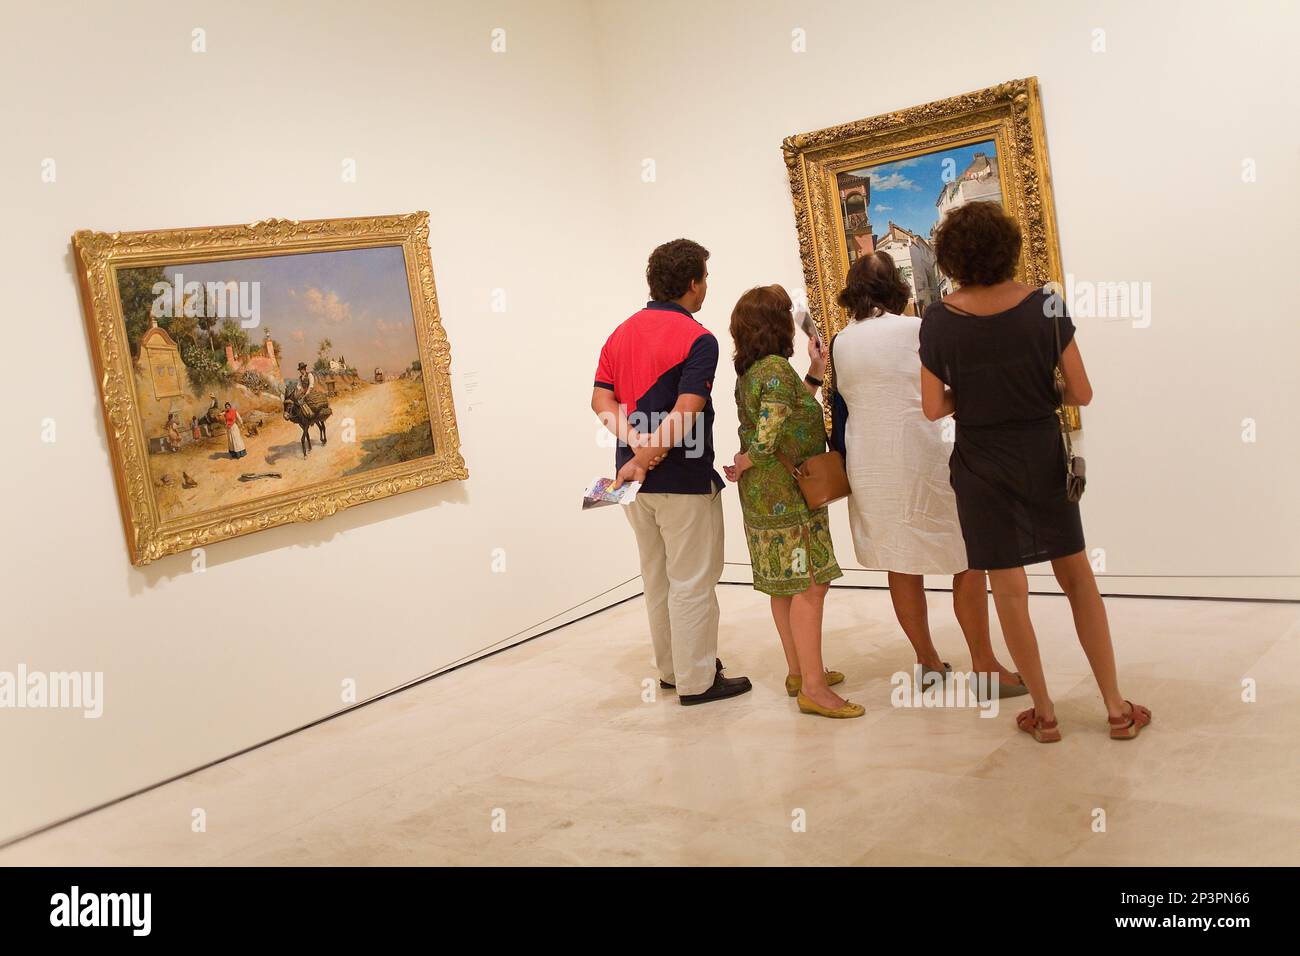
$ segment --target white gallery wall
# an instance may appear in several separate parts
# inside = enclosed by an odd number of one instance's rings
[[[6,9],[5,35],[21,39],[0,63],[4,101],[3,191],[8,360],[0,396],[9,411],[0,492],[5,536],[0,670],[104,671],[106,708],[98,721],[65,711],[0,710],[0,839],[92,806],[343,709],[341,681],[353,679],[361,701],[588,606],[640,592],[636,561],[617,513],[579,514],[582,485],[606,463],[588,404],[596,357],[611,318],[642,293],[615,285],[603,236],[611,227],[591,21],[583,4],[384,3],[251,4],[57,4]],[[75,229],[138,229],[417,211],[431,211],[431,247],[443,321],[453,346],[452,386],[470,478],[364,505],[318,523],[277,529],[210,547],[202,575],[184,554],[136,570],[127,561],[100,409],[68,247]],[[191,30],[206,29],[207,53],[191,54]],[[506,27],[506,53],[491,52],[491,30]],[[356,160],[357,183],[341,182],[344,158]],[[56,183],[40,181],[44,158],[56,160]],[[42,443],[42,421],[56,422],[56,442]],[[493,312],[494,290],[503,290],[506,311]]]
[[[5,141],[0,157],[8,360],[0,385],[6,424],[0,502],[5,542],[0,670],[105,672],[104,716],[92,721],[69,711],[0,710],[0,841],[342,710],[341,682],[353,679],[362,700],[639,591],[632,538],[616,509],[580,514],[579,487],[610,464],[587,405],[596,355],[609,330],[644,300],[644,257],[655,244],[685,234],[712,249],[710,298],[700,316],[729,354],[728,313],[738,294],[755,283],[803,284],[780,142],[785,136],[1036,74],[1042,86],[1065,269],[1082,279],[1152,283],[1152,323],[1079,321],[1098,400],[1084,413],[1091,484],[1084,508],[1090,546],[1105,548],[1110,591],[1300,597],[1293,365],[1300,333],[1287,308],[1296,232],[1300,82],[1288,42],[1297,25],[1296,4],[1106,3],[917,3],[905,8],[849,2],[413,2],[48,5],[5,8],[4,32],[16,40],[0,65]],[[137,570],[128,564],[69,246],[72,232],[407,212],[427,208],[442,317],[452,345],[452,386],[470,479],[362,506],[315,524],[276,529],[211,547],[203,574],[183,554]],[[719,457],[735,452],[734,375],[725,359],[715,388]],[[747,562],[733,490],[728,492],[728,562],[734,578]],[[842,564],[854,565],[841,507],[835,528]],[[506,52],[492,53],[492,29],[505,28]],[[343,160],[356,160],[357,182],[342,182]],[[205,30],[206,53],[191,52],[194,29]],[[1245,418],[1255,420],[1258,441],[1241,441]],[[1244,159],[1256,161],[1256,181],[1242,182]],[[806,52],[791,50],[793,30],[804,30]],[[1093,53],[1094,29],[1105,30],[1105,53]],[[44,160],[55,160],[55,182],[41,181]]]
[[[1300,4],[1281,0],[1210,2],[916,2],[904,5],[855,2],[597,2],[604,80],[620,119],[611,167],[620,172],[622,280],[633,282],[647,249],[667,235],[685,234],[710,248],[710,297],[699,317],[730,351],[729,310],[746,287],[778,281],[793,290],[804,285],[781,146],[784,137],[924,103],[1033,74],[1040,78],[1064,269],[1081,281],[1151,283],[1150,327],[1126,320],[1078,319],[1079,339],[1097,396],[1083,414],[1089,488],[1082,505],[1088,547],[1104,549],[1104,590],[1109,592],[1300,598],[1300,502],[1293,478],[1300,463],[1295,395],[1300,329],[1289,303],[1300,229],[1300,69],[1291,46],[1300,26]],[[737,449],[733,370],[727,365],[715,385],[718,455],[727,460]],[[735,494],[728,495],[728,578],[748,581],[748,561]],[[833,508],[833,533],[841,566],[856,568],[843,505]],[[1054,589],[1046,566],[1037,570],[1036,588]],[[654,159],[655,182],[639,179],[645,159]],[[863,572],[840,583],[884,583]],[[1253,420],[1256,442],[1242,442],[1246,419]],[[1244,161],[1253,160],[1255,181],[1243,182]],[[806,368],[801,335],[795,367]]]

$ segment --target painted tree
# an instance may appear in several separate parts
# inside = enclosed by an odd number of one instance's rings
[[[210,352],[215,356],[215,333],[218,323],[218,319],[213,315],[205,315],[197,316],[196,320],[198,327],[207,335]]]
[[[172,317],[165,329],[178,346],[185,342],[198,343],[199,327],[196,318],[182,314]]]
[[[118,271],[118,288],[123,310],[123,317],[132,354],[137,355],[140,340],[151,325],[151,312],[158,297],[153,290],[156,283],[168,281],[161,266],[125,269]],[[158,325],[166,330],[171,321],[171,316],[159,316]]]
[[[230,346],[237,357],[243,358],[248,355],[249,337],[238,321],[230,318],[221,321],[219,333],[220,340],[224,346]]]

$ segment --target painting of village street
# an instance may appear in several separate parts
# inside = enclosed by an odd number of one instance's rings
[[[994,141],[988,140],[839,174],[837,182],[849,265],[862,255],[885,250],[893,259],[913,292],[906,312],[917,315],[954,288],[950,280],[936,267],[933,232],[945,214],[955,208],[976,201],[1004,202]]]
[[[434,454],[433,438],[402,246],[386,246],[118,270],[117,283],[135,372],[134,385],[148,448],[148,464],[160,517],[171,520],[312,486]]]

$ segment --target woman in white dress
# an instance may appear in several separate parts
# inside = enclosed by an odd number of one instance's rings
[[[922,411],[920,391],[919,317],[903,315],[911,292],[888,253],[878,251],[854,261],[838,301],[852,320],[832,341],[834,444],[843,452],[852,493],[847,501],[857,560],[864,568],[886,570],[896,618],[913,646],[922,674],[950,671],[932,643],[922,575],[953,575],[953,608],[970,650],[973,672],[998,674],[999,696],[1018,696],[1026,691],[1018,676],[998,663],[990,641],[986,573],[969,569],[947,463],[953,446],[942,430],[951,422],[930,422]]]
[[[241,430],[244,421],[237,410],[228,401],[224,407],[224,412],[228,438],[228,451],[230,458],[235,459],[242,458],[247,454]]]

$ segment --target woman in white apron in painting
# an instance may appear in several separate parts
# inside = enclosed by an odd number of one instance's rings
[[[247,454],[241,432],[242,418],[237,410],[228,401],[224,407],[224,415],[228,438],[228,448],[229,454],[232,459],[242,458]]]
[[[931,422],[923,415],[920,398],[919,317],[902,315],[912,292],[887,252],[876,251],[854,261],[838,301],[850,316],[849,325],[832,340],[834,443],[844,455],[851,488],[848,507],[857,561],[867,569],[887,570],[891,597],[898,621],[913,646],[922,675],[943,674],[951,669],[934,647],[930,633],[923,574],[953,575],[953,608],[971,652],[973,672],[998,675],[1000,697],[1019,696],[1027,691],[1017,675],[998,663],[990,641],[986,573],[969,569],[947,465],[953,444],[942,435],[945,422]]]

